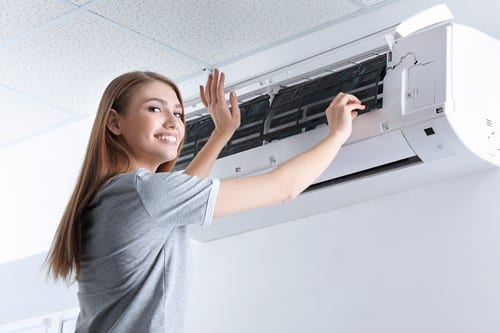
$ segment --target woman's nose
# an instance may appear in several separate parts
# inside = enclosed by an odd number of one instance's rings
[[[166,113],[165,111],[166,117],[164,122],[164,126],[168,128],[177,128],[177,120],[173,112],[169,111],[167,111]]]

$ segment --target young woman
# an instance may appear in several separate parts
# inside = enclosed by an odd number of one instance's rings
[[[183,172],[170,172],[182,147],[185,127],[185,118],[182,97],[176,85],[165,77],[152,72],[130,72],[115,78],[105,90],[98,109],[80,176],[57,230],[48,258],[49,270],[55,278],[70,279],[74,276],[78,282],[80,311],[76,332],[183,332],[187,293],[189,285],[191,257],[186,227],[190,224],[209,225],[213,217],[231,214],[254,208],[286,202],[294,198],[317,178],[331,162],[341,146],[351,134],[352,119],[356,118],[356,111],[365,108],[355,96],[341,93],[334,98],[326,111],[330,133],[316,146],[286,162],[269,173],[252,177],[220,180],[207,177],[217,156],[239,125],[240,114],[235,93],[230,94],[231,109],[227,106],[224,93],[224,75],[217,70],[209,76],[206,86],[200,86],[201,99],[211,114],[216,127],[203,149]]]

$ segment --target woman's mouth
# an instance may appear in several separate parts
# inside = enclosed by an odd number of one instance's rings
[[[156,135],[155,137],[164,142],[173,143],[177,143],[177,138],[175,136],[169,135]]]

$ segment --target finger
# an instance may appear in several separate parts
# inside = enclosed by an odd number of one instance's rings
[[[217,91],[218,95],[217,97],[218,101],[225,101],[224,84],[225,80],[225,76],[223,72],[221,72]]]
[[[360,100],[356,97],[353,95],[349,94],[345,94],[339,99],[339,103],[344,104],[353,104],[351,103],[358,104],[362,104]]]
[[[205,107],[208,107],[208,103],[205,95],[205,91],[203,85],[200,85],[199,88],[200,93],[200,97],[202,102]]]
[[[216,68],[213,74],[213,79],[211,87],[210,92],[211,103],[213,104],[218,102],[217,99],[217,90],[219,82],[219,72]]]
[[[209,103],[210,104],[211,102],[210,93],[213,81],[213,75],[211,74],[209,74],[207,81],[207,82],[204,93],[205,97],[205,99],[207,102],[207,108]]]
[[[238,103],[237,96],[235,92],[231,92],[230,95],[230,100],[232,117],[238,127],[240,126],[241,118],[241,114],[240,109]]]
[[[342,96],[346,95],[342,92],[339,92],[332,100],[329,106],[329,107],[333,107],[339,100],[339,99],[343,97]]]
[[[349,104],[345,107],[347,111],[352,112],[356,110],[363,110],[367,107],[366,106],[361,104],[353,103],[354,104]]]
[[[358,112],[354,111],[351,111],[351,119],[353,120],[358,116]]]

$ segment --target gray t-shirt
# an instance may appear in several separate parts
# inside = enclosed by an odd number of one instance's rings
[[[115,176],[102,187],[90,203],[82,221],[82,248],[80,262],[79,298],[80,308],[76,331],[80,333],[89,332],[183,332],[188,290],[190,282],[191,251],[186,227],[190,224],[210,225],[212,219],[219,183],[218,179],[202,179],[177,172],[153,173],[142,168],[132,172]]]

